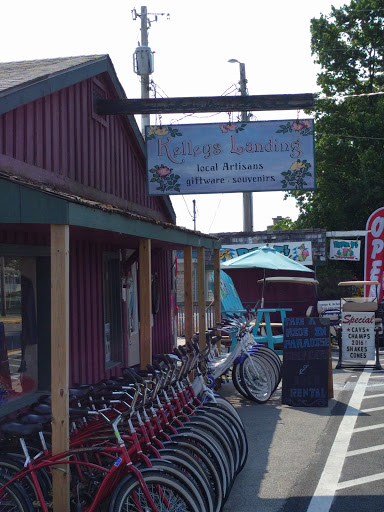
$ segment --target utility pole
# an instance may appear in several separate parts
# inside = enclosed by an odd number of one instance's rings
[[[139,16],[141,20],[141,42],[138,47],[137,47],[133,56],[133,62],[134,72],[141,77],[141,99],[149,99],[149,93],[150,89],[149,82],[149,75],[154,71],[153,60],[153,54],[148,45],[148,24],[147,7],[142,5],[140,14],[137,13],[136,9],[132,9],[132,14],[133,20],[136,20]],[[146,126],[150,124],[150,114],[142,114],[141,123],[142,134],[144,135]]]
[[[253,201],[252,192],[243,192],[243,232],[253,232]],[[236,59],[231,59],[227,62],[234,63],[238,63],[240,68],[240,92],[241,96],[247,96],[247,82],[245,70],[245,64],[240,62]],[[242,110],[241,115],[241,122],[248,122],[248,113]]]
[[[146,49],[147,48],[150,50],[148,46],[148,32],[147,7],[142,5],[141,10],[141,47]],[[145,69],[147,72],[141,75],[141,99],[148,99],[150,90],[149,83],[149,75],[151,68],[149,65],[147,70]],[[145,131],[145,126],[148,126],[150,123],[150,116],[147,114],[142,114],[142,133],[146,132]]]
[[[253,199],[252,192],[243,192],[243,232],[253,232]],[[240,90],[241,96],[247,96],[247,83],[245,71],[245,63],[239,63],[240,67]],[[248,122],[248,113],[243,111],[241,114],[241,122]]]
[[[196,231],[196,200],[193,200],[193,217],[194,227],[194,231]]]
[[[141,99],[149,99],[150,87],[150,83],[149,76],[154,72],[154,58],[152,50],[148,45],[148,29],[152,23],[148,18],[147,7],[142,5],[140,14],[137,13],[136,9],[132,9],[132,14],[133,20],[136,20],[139,16],[141,20],[141,41],[140,46],[137,47],[133,56],[134,72],[141,77]],[[142,114],[141,122],[142,132],[144,135],[145,131],[145,127],[150,124],[150,114]],[[166,13],[156,13],[150,15],[154,16],[153,21],[157,21],[157,17]],[[169,14],[167,14],[168,20],[169,18]]]

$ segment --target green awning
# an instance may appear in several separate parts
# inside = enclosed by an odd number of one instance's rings
[[[171,245],[201,247],[208,249],[217,249],[221,247],[220,240],[215,237],[178,227],[172,224],[154,220],[117,209],[110,206],[84,200],[79,198],[66,196],[46,190],[0,178],[0,222],[18,224],[66,224],[83,228],[96,229],[136,237],[161,241]]]

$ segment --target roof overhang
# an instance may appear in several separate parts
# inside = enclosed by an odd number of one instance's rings
[[[80,198],[66,197],[52,191],[42,190],[26,184],[0,178],[0,194],[2,198],[0,205],[0,223],[9,224],[38,224],[64,224],[80,228],[99,230],[124,236],[150,239],[169,249],[179,249],[185,246],[200,247],[208,249],[217,249],[221,247],[221,241],[216,237],[189,230],[170,224],[122,211],[110,206],[84,200]]]

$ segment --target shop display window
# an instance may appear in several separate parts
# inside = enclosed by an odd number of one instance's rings
[[[8,257],[0,256],[0,354],[1,358],[0,375],[0,386],[1,400],[12,400],[38,389],[38,335],[36,303],[36,258],[30,257]]]

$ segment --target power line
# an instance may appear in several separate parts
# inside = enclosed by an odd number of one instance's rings
[[[325,100],[331,100],[342,101],[349,98],[356,97],[366,97],[373,96],[384,95],[384,91],[378,91],[370,93],[352,94],[336,96],[338,95],[331,96],[319,96],[318,99]]]
[[[184,196],[183,194],[182,197],[184,201],[186,207],[189,215],[190,215],[191,219],[194,219],[194,217],[190,212]]]
[[[211,228],[215,220],[217,213],[219,210],[222,199],[224,194],[221,194],[221,196],[218,204],[215,211],[214,216],[208,230],[208,233],[210,233]]]
[[[380,137],[367,137],[357,136],[334,134],[330,133],[316,132],[316,135],[331,136],[338,137],[339,139],[346,138],[356,139],[367,140],[384,140],[384,138]]]
[[[358,52],[364,51],[366,52],[370,50],[379,50],[384,49],[384,46],[378,46],[380,47],[376,47],[362,48],[364,47],[358,48],[353,48],[349,47],[341,48],[321,48],[322,53],[324,50],[325,52],[330,51],[340,51],[345,52],[354,51],[352,52],[360,51]],[[315,50],[314,53],[319,53],[319,51]]]

